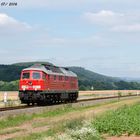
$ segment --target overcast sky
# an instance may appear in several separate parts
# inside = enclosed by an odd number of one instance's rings
[[[13,7],[0,5],[0,64],[8,64],[29,61],[48,61],[60,66],[81,66],[96,72],[110,76],[125,77],[136,77],[140,78],[140,0],[14,0],[18,5]],[[3,2],[11,2],[11,0],[0,0],[0,4]]]

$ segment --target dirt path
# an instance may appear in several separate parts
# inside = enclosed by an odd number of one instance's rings
[[[140,140],[140,136],[125,136],[117,137],[113,136],[115,137],[108,137],[107,140]]]
[[[43,118],[39,118],[32,120],[20,125],[20,126],[9,128],[7,128],[1,131],[6,132],[2,134],[1,132],[0,136],[0,140],[5,140],[11,138],[22,136],[29,135],[33,133],[46,131],[51,127],[55,125],[65,121],[74,119],[83,117],[87,119],[93,118],[93,117],[98,115],[108,110],[116,109],[126,104],[126,105],[130,105],[135,103],[139,101],[140,101],[140,98],[136,98],[136,99],[123,100],[119,102],[113,103],[111,103],[104,105],[92,108],[85,110],[73,112],[68,113],[60,116]],[[116,139],[108,138],[108,140],[123,140],[121,139]],[[14,130],[19,130],[16,132],[11,132]],[[140,140],[140,138],[138,139]],[[134,140],[136,140],[135,138]]]

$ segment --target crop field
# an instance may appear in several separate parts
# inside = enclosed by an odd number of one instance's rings
[[[7,99],[10,100],[18,100],[18,92],[16,91],[7,91],[9,92],[6,91],[1,91],[0,94],[0,101],[4,99],[4,93],[6,92],[7,94]]]
[[[107,112],[101,116],[96,119],[93,123],[93,127],[100,133],[103,134],[107,134],[113,136],[117,135],[118,136],[124,135],[126,136],[135,135],[139,136],[140,134],[140,105],[138,102],[137,104],[130,106],[126,106],[126,105],[114,111]]]
[[[86,96],[90,97],[88,96],[100,97],[109,96],[113,96],[118,95],[119,91],[122,95],[133,94],[140,94],[140,90],[100,90],[98,91],[79,91],[79,96]],[[18,100],[18,91],[1,91],[0,94],[0,100],[1,102],[4,98],[4,93],[7,92],[7,99],[10,100]]]
[[[16,91],[10,91],[6,92],[8,91],[1,91],[0,94],[0,107],[9,106],[16,106],[20,104],[20,102],[18,96],[18,92]],[[4,100],[4,96],[5,92],[7,93],[7,102],[5,105]]]
[[[83,95],[86,96],[84,95],[89,96],[93,96],[91,95],[95,96],[93,95],[101,96],[99,95],[104,96],[113,96],[118,94],[118,92],[122,93],[123,95],[130,94],[130,93],[133,94],[140,94],[140,90],[99,90],[97,91],[81,91],[80,90],[79,95]]]

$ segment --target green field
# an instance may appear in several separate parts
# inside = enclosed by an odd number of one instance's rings
[[[140,124],[139,126],[140,118],[140,107],[139,103],[140,99],[137,98],[126,100],[118,100],[111,102],[103,103],[96,105],[84,107],[85,106],[77,107],[73,107],[69,104],[65,105],[59,109],[57,108],[53,110],[44,110],[43,112],[31,114],[23,114],[15,116],[11,116],[0,119],[0,135],[4,140],[7,137],[11,138],[11,140],[33,140],[31,139],[40,140],[44,139],[53,140],[105,140],[108,136],[113,135],[119,136],[124,134],[127,135],[132,135],[132,136],[140,134]]]
[[[121,108],[117,110],[108,112],[99,117],[94,121],[93,122],[93,127],[100,133],[104,134],[115,135],[119,136],[123,134],[128,135],[132,135],[130,134],[136,135],[140,135],[140,104],[138,103],[132,106],[124,106]]]

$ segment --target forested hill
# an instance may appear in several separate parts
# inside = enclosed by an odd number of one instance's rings
[[[119,78],[111,77],[99,74],[86,69],[81,67],[69,67],[69,69],[75,73],[76,73],[79,78],[79,80],[85,81],[86,80],[103,81],[101,82],[113,82],[118,81],[121,79]]]
[[[8,82],[18,80],[20,76],[21,70],[25,67],[23,66],[9,65],[0,65],[0,81],[4,81]]]
[[[1,63],[0,68],[0,81],[4,81],[8,82],[12,81],[19,80],[20,76],[21,70],[30,66],[34,64],[41,63],[45,64],[54,65],[48,62],[26,62],[24,63],[17,63],[10,65],[2,65]]]
[[[100,90],[103,89],[118,89],[118,86],[116,84],[122,80],[119,78],[111,77],[99,74],[88,70],[81,67],[69,67],[69,69],[76,73],[78,77],[79,81],[80,89],[84,90],[88,89],[92,89],[90,88],[92,87],[97,90],[100,89]]]
[[[27,62],[15,63],[11,65],[15,66],[19,66],[28,67],[35,64],[44,64],[53,65],[53,64],[49,62],[39,61],[41,62],[36,61],[34,62]]]
[[[19,79],[21,70],[32,65],[36,63],[41,63],[46,64],[46,63],[50,65],[54,65],[53,64],[46,62],[28,62],[24,63],[17,63],[10,65],[0,65],[0,81],[5,81],[9,82],[12,81],[17,80]],[[110,77],[102,75],[99,74],[85,69],[81,67],[67,67],[78,75],[79,80],[84,81],[97,81],[101,82],[99,81],[106,82],[113,82],[119,79],[111,77]]]
[[[119,89],[117,90],[130,89],[140,89],[140,83],[134,82],[128,82],[124,81],[119,78],[117,78],[106,76],[93,72],[81,67],[69,67],[69,69],[76,73],[78,75],[79,85],[80,90],[90,90],[92,86],[95,90]],[[21,70],[25,68],[30,66],[35,63],[41,63],[46,64],[53,65],[53,64],[46,62],[28,62],[26,63],[18,63],[10,65],[0,65],[0,90],[18,90],[18,81],[20,77]]]

